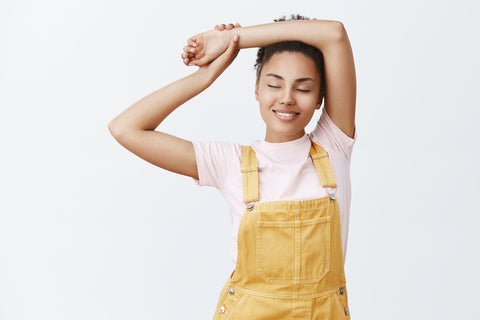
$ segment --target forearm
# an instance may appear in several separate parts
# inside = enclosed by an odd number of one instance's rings
[[[328,20],[295,20],[291,21],[285,21],[258,25],[236,28],[227,31],[231,34],[240,34],[239,48],[243,48],[262,47],[277,42],[295,40],[303,42],[316,47],[321,50],[325,48],[329,44],[342,38],[345,34],[345,30],[341,22]]]
[[[119,133],[126,130],[153,130],[170,114],[178,107],[204,90],[213,82],[212,77],[205,73],[199,70],[166,86],[148,95],[135,103],[116,117],[109,123],[109,127],[112,134]]]

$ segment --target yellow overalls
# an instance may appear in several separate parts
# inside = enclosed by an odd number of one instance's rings
[[[241,146],[242,155],[241,160],[244,200],[246,208],[240,222],[238,234],[238,253],[236,266],[221,291],[213,320],[221,319],[252,320],[267,320],[320,319],[325,320],[350,319],[344,269],[339,208],[334,194],[325,197],[308,200],[287,201],[255,202],[259,200],[258,187],[258,163],[254,150],[249,146]],[[327,152],[320,146],[312,142],[310,154],[323,187],[336,188],[336,182]]]

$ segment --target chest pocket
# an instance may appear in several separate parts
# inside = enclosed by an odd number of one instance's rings
[[[331,217],[327,216],[319,218],[300,221],[257,221],[257,242],[256,246],[257,274],[267,282],[272,283],[282,283],[286,284],[318,282],[325,276],[330,269],[330,239]]]

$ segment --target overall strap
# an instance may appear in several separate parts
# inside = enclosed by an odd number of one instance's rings
[[[251,146],[245,146],[241,145],[241,167],[243,187],[244,203],[250,203],[259,200],[258,179],[258,161],[255,152]]]
[[[336,181],[335,176],[332,169],[328,154],[321,146],[316,144],[312,140],[311,142],[310,155],[311,157],[323,187],[336,187]]]

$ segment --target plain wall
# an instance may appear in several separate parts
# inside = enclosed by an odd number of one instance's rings
[[[357,75],[357,119],[358,140],[353,151],[351,171],[352,195],[349,239],[345,266],[352,319],[480,319],[477,306],[480,262],[478,253],[480,212],[477,202],[480,193],[479,106],[476,92],[479,82],[478,3],[471,1],[250,1],[77,1],[7,1],[0,2],[0,320],[212,319],[219,293],[234,266],[230,256],[231,226],[226,203],[216,189],[196,186],[192,179],[165,171],[137,157],[117,143],[108,130],[108,122],[140,98],[195,70],[183,65],[179,56],[188,37],[211,28],[217,23],[238,22],[245,26],[270,22],[275,18],[292,13],[344,22],[353,48]],[[255,49],[242,50],[233,64],[209,89],[179,108],[157,128],[189,140],[237,141],[245,145],[264,137],[264,128],[254,96],[254,73]],[[319,117],[318,112],[308,130]]]

